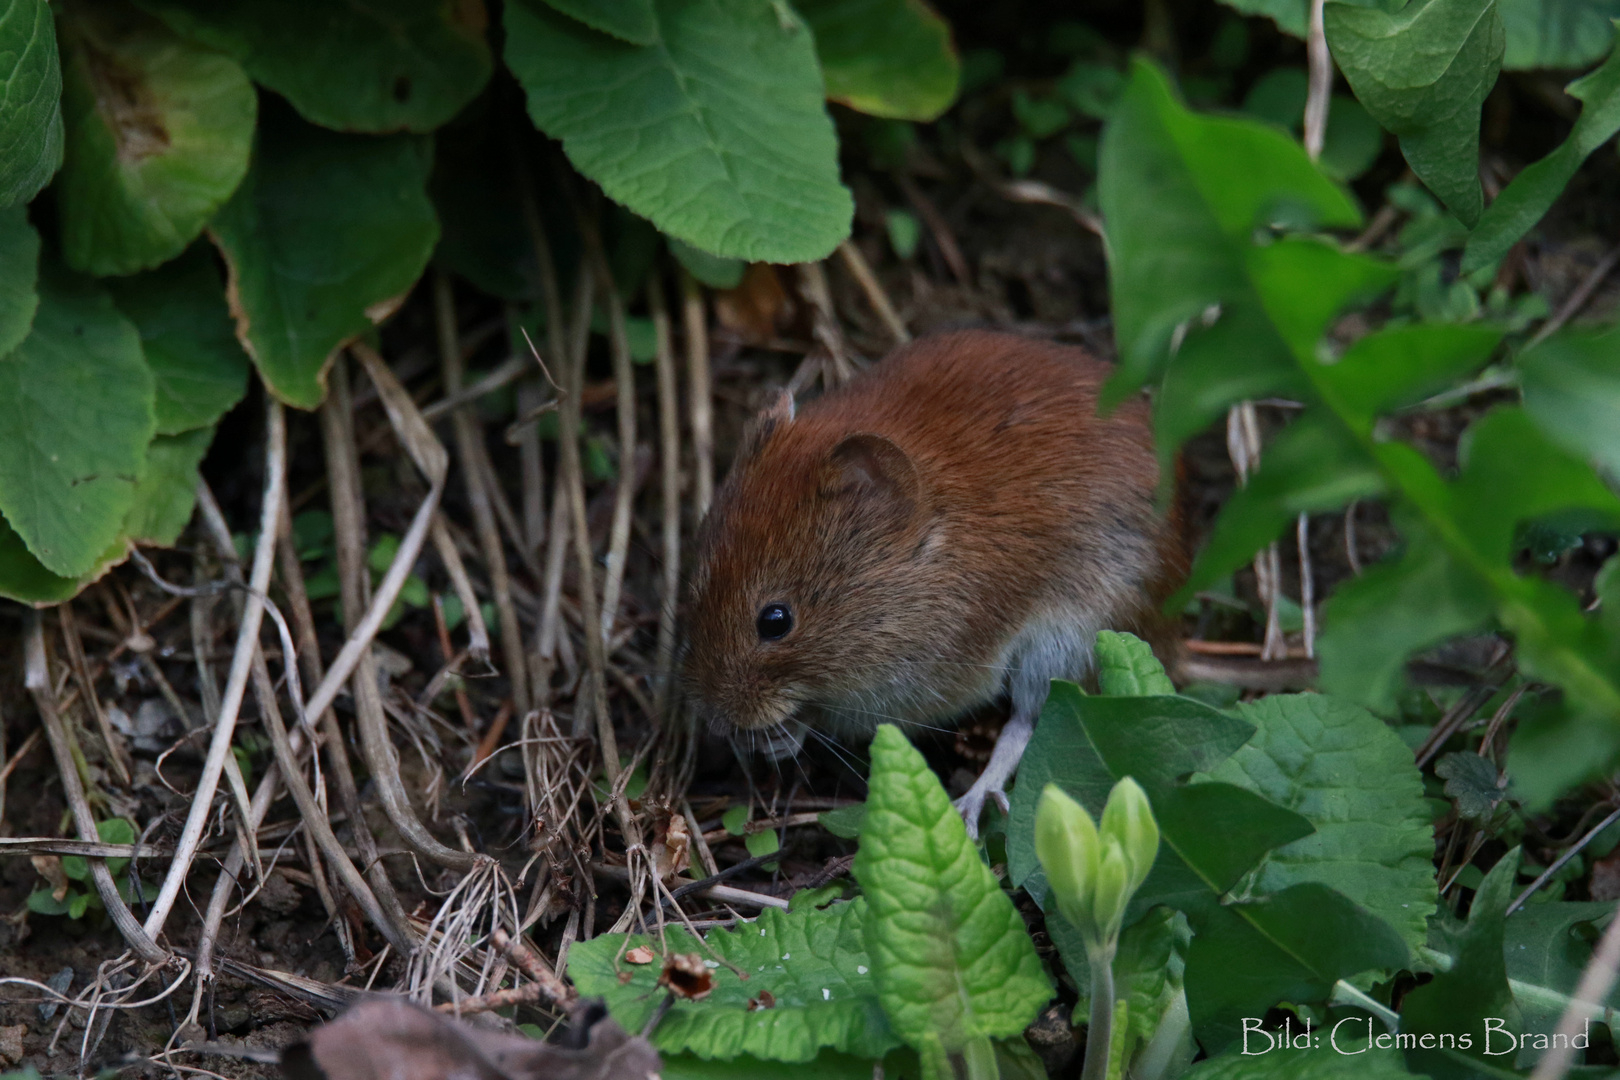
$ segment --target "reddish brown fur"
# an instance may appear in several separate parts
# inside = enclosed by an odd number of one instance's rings
[[[1147,402],[1135,397],[1104,418],[1097,415],[1097,395],[1111,369],[1082,350],[1006,334],[974,331],[932,337],[901,348],[856,379],[788,416],[787,402],[763,416],[718,495],[703,529],[692,594],[687,683],[701,713],[722,728],[761,729],[808,711],[808,719],[868,728],[888,718],[913,723],[950,718],[1005,691],[1037,709],[1050,677],[1081,677],[1097,628],[1151,628],[1157,606],[1184,570],[1180,544],[1155,508],[1158,471]],[[796,627],[780,642],[759,641],[754,619],[762,607],[775,601],[792,605]]]

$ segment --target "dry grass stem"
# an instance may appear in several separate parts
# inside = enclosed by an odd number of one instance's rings
[[[876,275],[851,237],[847,238],[839,245],[839,253],[872,307],[894,339],[896,344],[903,344],[912,340],[911,335]]]
[[[713,409],[707,321],[703,292],[697,281],[683,268],[680,272],[682,296],[683,326],[685,336],[690,424],[694,458],[696,519],[701,520],[706,514],[713,497],[714,479]]]

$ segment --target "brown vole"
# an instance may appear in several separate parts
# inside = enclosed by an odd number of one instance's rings
[[[749,731],[777,748],[797,749],[805,724],[840,733],[871,733],[878,723],[941,724],[1006,693],[1012,711],[984,773],[957,805],[973,832],[986,797],[1002,801],[1053,678],[1080,679],[1088,672],[1098,629],[1153,630],[1160,602],[1185,571],[1178,534],[1155,509],[1159,476],[1147,402],[1137,397],[1102,418],[1096,398],[1111,369],[1080,349],[1003,333],[972,331],[940,335],[905,345],[850,382],[795,411],[786,395],[754,422],[705,522],[692,587],[685,679],[698,713],[721,731]]]

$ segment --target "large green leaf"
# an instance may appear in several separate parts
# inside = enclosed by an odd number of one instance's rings
[[[0,57],[6,57],[0,68],[0,209],[27,202],[48,183],[62,162],[64,141],[60,102],[62,82],[53,17],[47,0],[0,0]]]
[[[710,961],[714,990],[700,1001],[678,1000],[661,1021],[652,1040],[662,1053],[690,1053],[704,1059],[731,1059],[744,1055],[773,1061],[810,1062],[825,1048],[872,1059],[899,1045],[881,1010],[862,933],[868,914],[865,899],[816,911],[765,910],[755,922],[708,934],[707,949],[678,928],[667,930],[667,946],[672,953],[696,953]],[[603,996],[616,1020],[628,1030],[641,1030],[658,1006],[661,994],[656,984],[662,964],[629,964],[620,958],[627,945],[623,935],[607,935],[577,944],[569,953],[569,975],[583,994]],[[629,939],[628,947],[657,944],[637,936]],[[738,979],[731,966],[745,972],[747,980]],[[763,1009],[758,1005],[772,997],[775,1003]]]
[[[184,250],[237,187],[247,170],[257,110],[257,96],[243,68],[230,58],[182,40],[159,21],[117,0],[103,4],[74,4],[65,8],[60,27],[65,65],[63,106],[67,137],[65,162],[58,188],[64,257],[74,268],[99,275],[126,274],[161,264]]]
[[[262,0],[222,4],[204,0],[137,0],[141,7],[166,21],[176,32],[237,59],[254,80],[284,96],[307,120],[336,130],[382,133],[401,131],[428,132],[450,119],[483,88],[494,63],[485,36],[487,16],[482,0],[451,4],[442,0],[391,0],[386,4],[316,0]]]
[[[1598,69],[1566,86],[1566,92],[1582,102],[1582,111],[1566,140],[1548,155],[1522,170],[1489,206],[1468,241],[1462,268],[1465,273],[1497,261],[1545,215],[1585,160],[1620,129],[1620,51],[1616,52]],[[1619,31],[1612,31],[1608,37],[1611,42]]]
[[[848,235],[853,209],[850,193],[839,183],[836,138],[825,104],[812,36],[787,7],[744,0],[654,0],[659,39],[640,47],[595,32],[533,0],[514,0],[505,6],[506,60],[525,88],[530,116],[541,130],[560,141],[573,164],[608,194],[670,235],[715,254],[754,261],[793,262],[821,259]]]
[[[1335,1029],[1328,1028],[1327,1041],[1318,1046],[1294,1048],[1271,1040],[1273,1034],[1280,1040],[1284,1032],[1256,1032],[1236,1050],[1198,1063],[1182,1075],[1182,1080],[1405,1080],[1413,1075],[1405,1068],[1400,1050],[1366,1046],[1365,1027],[1353,1023],[1342,1029],[1343,1039],[1337,1038]],[[1359,1042],[1349,1034],[1353,1028],[1361,1037]],[[1294,1027],[1291,1034],[1299,1036],[1299,1027]]]
[[[1546,437],[1573,454],[1596,462],[1611,478],[1620,479],[1620,426],[1614,419],[1620,415],[1620,331],[1565,330],[1518,357],[1525,410]]]
[[[651,45],[657,41],[658,29],[653,0],[616,0],[610,3],[602,3],[597,0],[544,0],[553,8],[597,30],[635,45]]]
[[[40,246],[40,236],[28,221],[25,207],[20,206],[0,211],[0,355],[8,353],[27,336],[38,306],[37,284]]]
[[[1303,39],[1307,33],[1309,10],[1309,0],[1222,0],[1229,6],[1246,14],[1268,17],[1274,21],[1278,28],[1294,37]]]
[[[22,539],[11,527],[4,517],[0,515],[0,597],[33,604],[53,604],[72,598],[81,586],[78,580],[54,574],[45,568],[29,551]]]
[[[1121,696],[1175,695],[1174,685],[1146,642],[1132,634],[1104,630],[1097,633],[1095,649],[1099,690],[1105,696]]]
[[[1246,787],[1302,815],[1315,826],[1315,833],[1266,853],[1245,884],[1246,890],[1270,894],[1306,881],[1326,884],[1396,928],[1410,948],[1422,944],[1436,899],[1433,831],[1421,779],[1409,749],[1387,725],[1357,706],[1320,694],[1274,695],[1238,707],[1239,714],[1257,727],[1256,736],[1209,774],[1213,778]]]
[[[214,222],[211,230],[228,263],[236,332],[270,389],[287,404],[314,409],[324,397],[324,370],[337,349],[391,312],[424,270],[438,236],[438,226],[424,187],[432,161],[430,141],[409,136],[371,137],[335,134],[306,124],[282,110],[265,110],[250,175]]]
[[[1549,902],[1528,904],[1506,919],[1504,929],[1504,961],[1509,984],[1520,1007],[1526,1032],[1552,1034],[1592,957],[1596,939],[1615,913],[1615,904],[1606,902]],[[1620,990],[1611,990],[1604,1004],[1611,1009],[1620,1009]]]
[[[77,577],[93,570],[109,547],[118,541],[122,524],[131,507],[155,427],[152,377],[143,359],[137,332],[96,285],[55,269],[41,276],[39,309],[29,336],[0,363],[0,473],[0,510],[42,565],[58,576]]]
[[[872,772],[854,871],[870,906],[863,931],[880,999],[895,1033],[931,1061],[991,1038],[1017,1036],[1051,997],[1052,989],[1018,912],[976,850],[936,775],[896,726],[880,725],[871,748]]]
[[[1602,58],[1612,43],[1612,20],[1620,16],[1620,0],[1497,0],[1506,38],[1502,68],[1508,70],[1561,69],[1568,70],[1582,68]]]
[[[1504,33],[1494,0],[1411,0],[1398,11],[1331,2],[1324,9],[1327,39],[1334,56],[1360,101],[1383,127],[1396,135],[1412,169],[1465,225],[1473,226],[1480,216],[1483,201],[1478,178],[1480,107],[1495,83],[1504,49]]]
[[[156,437],[148,447],[146,468],[136,489],[135,502],[123,528],[127,536],[134,543],[167,546],[173,545],[190,520],[194,510],[199,466],[213,439],[214,428],[209,426],[177,435]]]
[[[960,63],[951,42],[950,26],[922,0],[799,0],[794,6],[812,27],[829,98],[871,115],[922,121],[934,120],[954,103],[960,79]]]
[[[213,424],[243,398],[246,388],[249,363],[233,330],[213,249],[200,243],[179,258],[154,271],[107,283],[119,310],[136,325],[155,383],[155,410],[158,434],[172,435]]]

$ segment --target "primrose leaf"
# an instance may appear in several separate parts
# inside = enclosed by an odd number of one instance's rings
[[[173,435],[214,424],[241,400],[246,390],[249,361],[234,333],[214,254],[206,244],[197,244],[180,257],[154,271],[106,282],[117,307],[139,329],[144,355],[154,378],[157,431],[161,435]]]
[[[1620,16],[1620,5],[1611,0],[1497,0],[1506,38],[1502,68],[1512,71],[1543,69],[1573,70],[1583,68],[1603,58],[1612,43],[1613,19]]]
[[[854,872],[871,907],[863,931],[882,1005],[896,1033],[927,1058],[960,1052],[972,1041],[1020,1034],[1053,992],[1018,912],[980,857],[936,775],[896,726],[880,725],[871,749],[871,781]]]
[[[1620,412],[1620,328],[1599,332],[1565,329],[1517,358],[1526,411],[1544,436],[1571,453],[1594,462],[1612,479],[1620,478],[1620,426],[1614,419]]]
[[[871,116],[932,122],[954,102],[960,81],[960,62],[951,42],[950,25],[921,0],[800,0],[794,6],[814,30],[817,52],[826,82],[827,97]]]
[[[196,428],[176,436],[157,436],[148,447],[146,468],[136,489],[135,503],[124,525],[125,534],[132,542],[167,547],[173,545],[190,520],[194,510],[199,466],[214,439],[214,427]]]
[[[0,443],[0,511],[45,568],[62,577],[78,577],[96,568],[104,553],[118,541],[122,522],[131,508],[154,430],[152,377],[142,357],[139,335],[98,286],[59,269],[42,276],[39,309],[28,337],[0,362],[0,430],[8,434]]]
[[[1358,99],[1384,128],[1396,135],[1412,171],[1470,228],[1479,220],[1483,203],[1478,177],[1480,108],[1498,78],[1505,39],[1495,0],[1411,0],[1398,11],[1335,2],[1324,7],[1327,42]]]
[[[25,204],[44,188],[63,161],[64,140],[60,103],[62,80],[54,21],[48,0],[6,0],[0,7],[0,54],[8,59],[0,74],[0,209]]]
[[[1272,894],[1305,881],[1326,884],[1394,927],[1410,948],[1422,943],[1437,899],[1433,868],[1433,832],[1420,774],[1407,747],[1390,727],[1362,708],[1321,694],[1274,695],[1237,707],[1238,714],[1256,726],[1255,737],[1209,773],[1212,778],[1245,787],[1311,821],[1315,832],[1264,854],[1248,882],[1249,890]]]
[[[234,58],[258,82],[286,98],[309,121],[339,131],[386,133],[402,131],[429,132],[449,120],[483,88],[492,73],[493,59],[485,37],[487,14],[483,3],[444,3],[439,0],[393,0],[386,4],[323,3],[319,0],[256,0],[250,3],[217,4],[207,0],[136,0],[140,7],[164,20],[176,33]]]
[[[41,605],[53,604],[73,597],[82,585],[78,579],[54,574],[43,566],[30,552],[22,539],[0,515],[0,596],[20,602]],[[123,552],[124,546],[120,539],[117,544],[119,556]]]
[[[1098,680],[1101,693],[1111,696],[1175,695],[1175,688],[1148,644],[1132,634],[1101,630],[1097,636],[1095,649],[1098,667]]]
[[[19,206],[8,210],[0,210],[0,357],[10,352],[27,336],[39,303],[37,287],[40,241],[39,235],[28,221],[26,207]]]
[[[99,275],[127,274],[159,265],[183,251],[236,189],[247,171],[257,111],[257,94],[242,67],[230,57],[181,39],[163,23],[123,3],[65,6],[61,23],[64,64],[63,112],[66,129],[66,154],[58,192],[63,256],[73,268]]]
[[[880,1008],[861,931],[869,912],[863,899],[818,910],[762,912],[759,920],[708,934],[708,945],[723,962],[711,968],[715,989],[700,1001],[677,1000],[657,1028],[652,1040],[660,1051],[726,1060],[745,1055],[774,1061],[808,1062],[824,1049],[876,1058],[899,1045]],[[664,993],[656,984],[662,964],[634,965],[618,960],[626,941],[622,935],[607,935],[577,944],[570,952],[569,975],[583,994],[604,996],[612,1015],[628,1030],[642,1030]],[[673,953],[697,953],[713,964],[702,945],[680,930],[671,928],[666,939]],[[657,943],[633,935],[628,947]],[[775,999],[773,1005],[759,1008],[763,991]],[[739,980],[727,963],[747,973],[747,981]],[[619,972],[629,972],[630,981],[621,983]]]
[[[303,123],[285,109],[267,109],[261,121],[253,166],[240,189],[215,220],[212,231],[229,267],[236,332],[270,389],[285,403],[311,410],[324,398],[324,371],[336,350],[391,313],[424,270],[438,236],[438,226],[424,188],[432,158],[427,140],[406,136],[371,138],[336,134]]]
[[[746,0],[654,0],[658,40],[641,47],[597,33],[533,0],[514,0],[505,7],[506,61],[526,90],[529,115],[544,133],[560,140],[571,162],[611,197],[674,237],[717,255],[755,261],[796,262],[823,258],[848,235],[853,211],[851,195],[839,182],[835,131],[826,110],[812,36],[788,7]]]
[[[1523,169],[1489,206],[1469,239],[1461,268],[1464,274],[1496,262],[1545,215],[1584,161],[1620,129],[1620,50],[1616,51],[1596,70],[1567,85],[1566,92],[1582,102],[1581,114],[1563,143],[1545,157]]]

